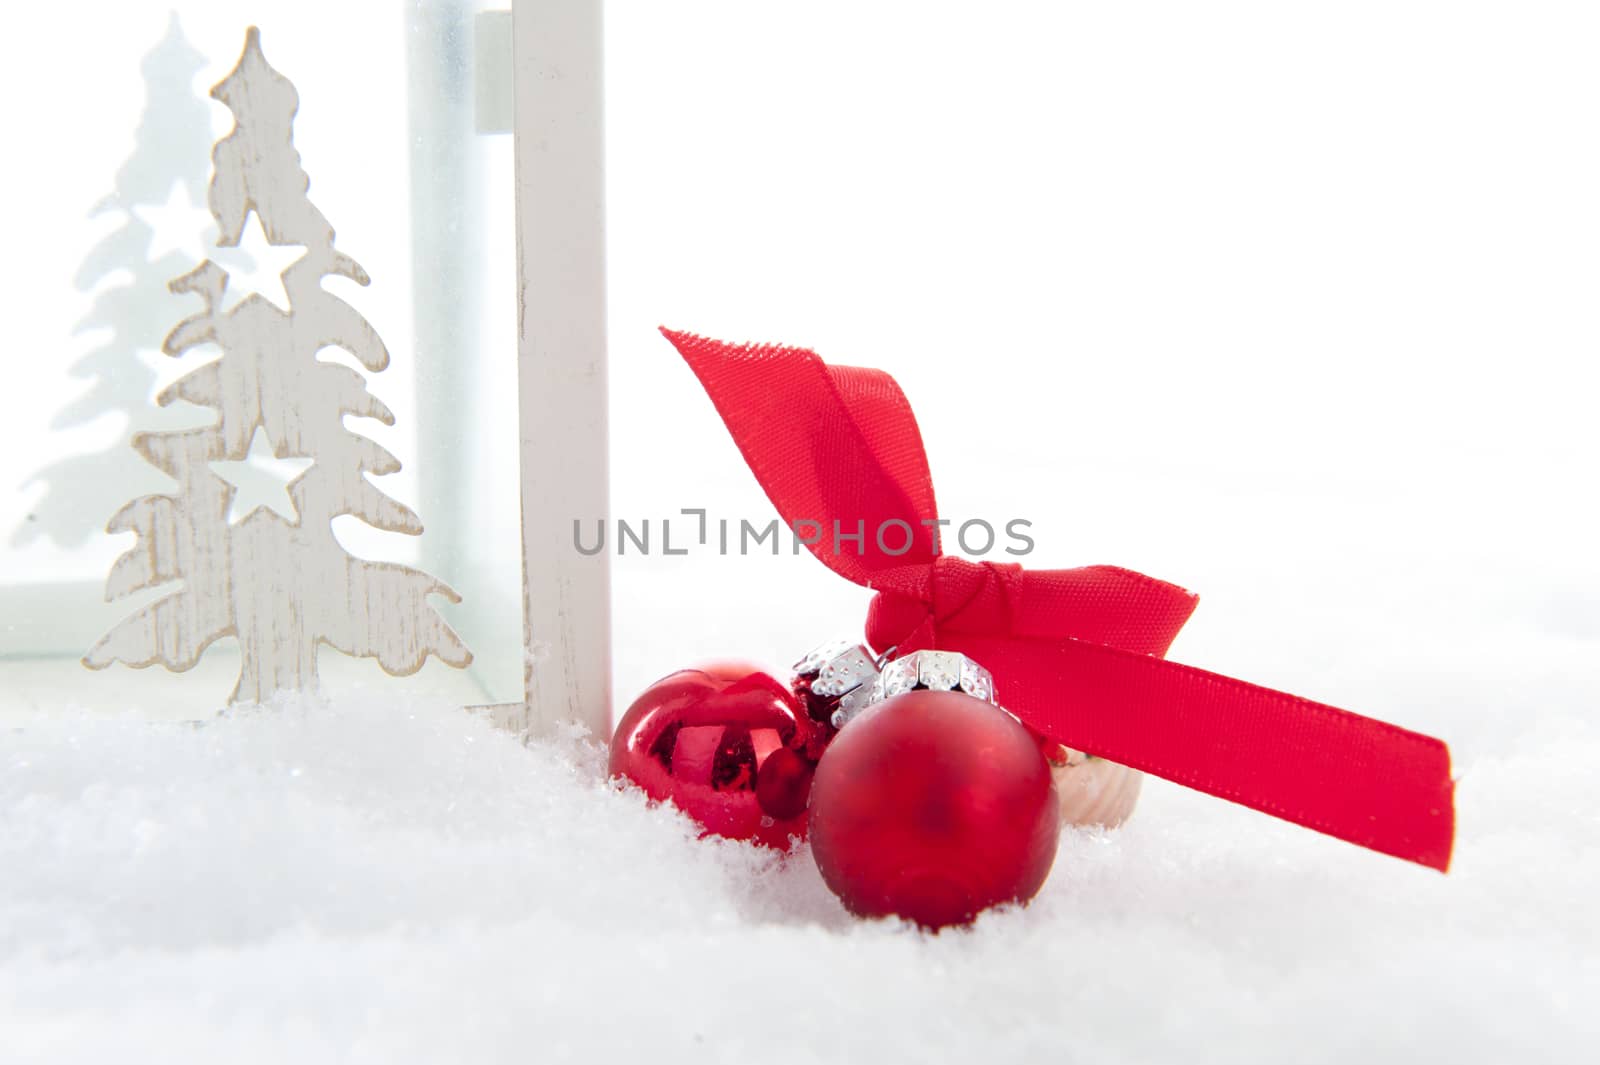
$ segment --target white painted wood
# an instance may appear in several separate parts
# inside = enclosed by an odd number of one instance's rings
[[[175,357],[205,343],[220,347],[221,357],[185,375],[156,398],[163,406],[180,399],[216,410],[212,427],[134,435],[134,450],[180,485],[176,494],[141,496],[114,514],[108,530],[134,532],[138,542],[114,564],[105,589],[108,601],[176,581],[178,587],[115,626],[83,659],[93,669],[119,661],[138,667],[159,663],[178,672],[193,667],[206,647],[227,635],[237,636],[243,661],[231,702],[261,702],[276,692],[315,690],[319,644],[374,659],[391,674],[415,673],[430,653],[457,667],[471,662],[470,652],[426,600],[434,593],[456,600],[449,587],[418,569],[350,557],[333,538],[331,519],[348,513],[380,529],[415,535],[423,530],[417,514],[380,492],[367,478],[401,468],[393,454],[344,426],[346,415],[393,423],[393,414],[368,391],[362,373],[316,357],[321,347],[342,347],[372,373],[386,368],[390,354],[375,330],[357,311],[321,286],[333,274],[368,284],[366,271],[334,246],[334,229],[307,196],[309,182],[291,142],[297,92],[263,57],[258,30],[251,28],[238,66],[211,91],[234,112],[236,127],[214,148],[209,200],[222,246],[236,246],[253,213],[271,244],[307,249],[282,275],[288,313],[255,293],[225,312],[229,273],[211,259],[171,283],[172,291],[196,296],[204,307],[171,330],[162,350]],[[244,460],[259,429],[278,456],[311,459],[311,466],[287,485],[295,519],[258,507],[233,525],[227,516],[236,490],[210,464]]]
[[[467,712],[485,718],[493,726],[523,737],[528,736],[530,724],[526,702],[505,703],[470,705],[465,708]]]
[[[547,733],[566,721],[580,723],[602,740],[608,735],[611,715],[609,567],[604,552],[584,557],[572,545],[573,520],[603,518],[608,511],[607,389],[605,319],[602,27],[600,0],[516,0],[513,8],[519,276],[519,352],[528,720],[533,734]]]

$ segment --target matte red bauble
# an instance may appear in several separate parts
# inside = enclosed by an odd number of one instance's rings
[[[671,801],[711,834],[788,848],[791,836],[805,837],[807,800],[822,737],[789,687],[759,667],[727,661],[679,671],[649,686],[624,713],[610,744],[610,774],[635,782],[653,799]]]
[[[837,734],[818,766],[811,795],[810,828],[813,853],[826,883],[852,912],[864,916],[897,915],[930,928],[966,923],[991,905],[1033,898],[1051,870],[1060,831],[1059,804],[1050,769],[1033,736],[1013,717],[989,703],[959,692],[918,690],[900,694],[872,706]]]

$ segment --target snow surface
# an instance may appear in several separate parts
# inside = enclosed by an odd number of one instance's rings
[[[458,709],[375,698],[237,714],[200,727],[76,714],[44,716],[0,738],[0,1060],[8,1062],[897,1061],[1583,1061],[1600,1035],[1600,924],[1594,905],[1600,834],[1591,795],[1600,736],[1592,724],[1544,719],[1464,770],[1457,868],[1446,877],[1359,850],[1161,782],[1150,782],[1137,817],[1120,832],[1069,832],[1045,890],[1031,907],[984,916],[973,930],[930,936],[892,922],[855,922],[829,896],[804,849],[786,860],[748,846],[697,840],[683,817],[602,782],[598,752],[576,741],[526,746]]]

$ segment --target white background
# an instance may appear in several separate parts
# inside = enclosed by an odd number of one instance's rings
[[[764,519],[770,512],[697,384],[652,328],[658,321],[721,338],[809,345],[831,361],[879,366],[895,374],[919,414],[944,514],[1034,520],[1037,566],[1118,562],[1198,591],[1202,601],[1172,656],[1466,741],[1552,701],[1594,703],[1600,596],[1594,466],[1600,325],[1600,24],[1585,4],[1156,4],[824,5],[782,15],[766,4],[615,5],[608,18],[615,506],[632,517],[699,505]],[[806,557],[784,560],[622,559],[617,584],[660,587],[669,608],[616,600],[620,697],[685,659],[723,652],[783,655],[856,621],[866,599]]]

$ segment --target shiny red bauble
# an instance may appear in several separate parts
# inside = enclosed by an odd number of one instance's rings
[[[1004,902],[1025,902],[1036,894],[1051,869],[1060,831],[1059,803],[1049,766],[1030,731],[1001,709],[961,692],[917,690],[900,694],[868,708],[834,737],[816,772],[811,794],[810,840],[823,879],[850,911],[863,916],[899,916],[933,929],[969,922],[982,910]]]
[[[653,799],[671,801],[711,834],[787,849],[792,836],[804,838],[807,828],[807,804],[815,764],[830,731],[810,720],[797,696],[782,682],[756,666],[727,661],[678,671],[649,686],[624,713],[611,741],[610,774],[633,782]]]

